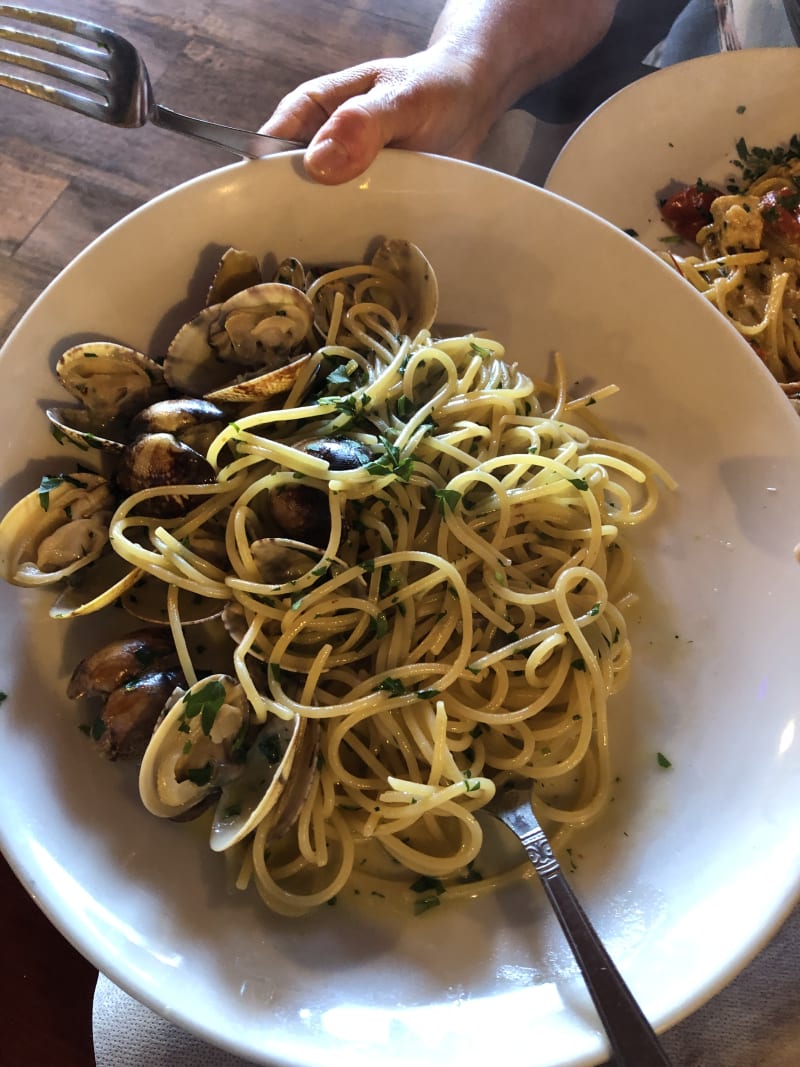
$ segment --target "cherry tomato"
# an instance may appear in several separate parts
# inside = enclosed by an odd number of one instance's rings
[[[674,232],[686,240],[696,241],[698,231],[711,222],[710,206],[713,201],[722,194],[719,190],[706,186],[691,185],[684,188],[665,201],[661,208],[662,217]]]
[[[769,191],[760,198],[759,209],[763,217],[765,228],[773,233],[784,237],[794,242],[800,243],[800,195],[797,190],[789,187],[783,187],[776,190]]]

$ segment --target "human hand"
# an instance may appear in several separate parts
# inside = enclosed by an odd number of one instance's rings
[[[361,175],[384,145],[471,159],[502,110],[490,77],[474,62],[434,44],[425,51],[403,58],[372,61],[306,82],[285,97],[261,129],[262,133],[310,143],[305,155],[305,167],[311,178],[327,184],[337,184]]]

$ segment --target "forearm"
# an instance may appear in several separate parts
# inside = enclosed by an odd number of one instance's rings
[[[616,6],[616,0],[448,0],[434,28],[430,43],[431,47],[455,55],[470,65],[476,76],[487,80],[500,112],[511,106],[527,92],[574,65],[600,41],[609,28]]]

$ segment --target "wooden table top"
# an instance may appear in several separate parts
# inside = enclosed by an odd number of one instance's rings
[[[123,3],[116,0],[50,0],[45,7],[104,24],[134,41],[145,59],[159,100],[174,109],[255,130],[285,93],[307,78],[383,55],[403,55],[424,45],[441,4],[426,0],[351,0],[346,5],[334,0],[172,0],[168,6],[157,0]],[[73,257],[109,226],[147,200],[178,183],[233,161],[229,153],[156,129],[120,130],[10,91],[0,91],[0,343],[34,299]],[[91,1019],[96,970],[56,931],[0,857],[0,941],[4,963],[0,970],[0,1061],[8,1067],[90,1067],[94,1062]]]

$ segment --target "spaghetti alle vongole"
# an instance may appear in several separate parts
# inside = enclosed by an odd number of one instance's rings
[[[480,852],[483,832],[475,814],[506,778],[530,780],[538,812],[556,832],[595,818],[610,796],[606,702],[623,681],[631,658],[623,609],[630,595],[632,557],[622,530],[651,516],[668,475],[638,449],[601,435],[589,409],[613,387],[569,399],[559,358],[554,384],[533,381],[507,360],[498,341],[475,336],[435,339],[427,327],[406,334],[419,294],[404,275],[366,265],[320,274],[305,291],[326,332],[322,346],[306,348],[288,393],[245,406],[216,433],[204,453],[214,477],[141,489],[121,499],[109,523],[110,546],[138,579],[144,574],[167,588],[165,613],[185,682],[170,701],[141,758],[140,787],[145,806],[160,816],[184,815],[212,796],[216,806],[210,845],[235,857],[238,886],[253,884],[271,909],[294,916],[331,899],[347,885],[374,888],[385,864],[432,879],[463,879]],[[221,609],[230,667],[210,675],[191,649],[182,608],[186,596]],[[162,516],[152,502],[183,498],[180,514]]]

